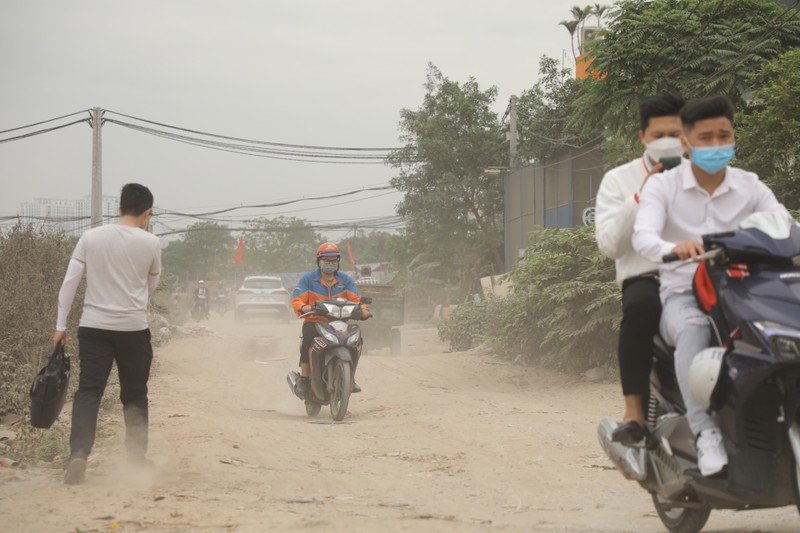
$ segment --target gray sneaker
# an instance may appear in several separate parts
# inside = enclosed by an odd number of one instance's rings
[[[78,485],[83,483],[85,478],[85,473],[87,461],[83,458],[72,458],[69,462],[65,474],[64,483],[68,485]]]

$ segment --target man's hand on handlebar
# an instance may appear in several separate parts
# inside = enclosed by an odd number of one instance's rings
[[[677,245],[672,249],[672,253],[676,254],[680,260],[685,260],[690,258],[694,259],[700,254],[704,253],[704,249],[701,243],[694,240],[685,240]]]

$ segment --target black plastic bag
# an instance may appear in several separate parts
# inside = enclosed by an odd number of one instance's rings
[[[65,354],[62,343],[58,343],[53,352],[47,364],[38,374],[34,380],[29,393],[31,401],[31,426],[38,428],[50,428],[58,417],[65,402],[70,374],[70,359]]]

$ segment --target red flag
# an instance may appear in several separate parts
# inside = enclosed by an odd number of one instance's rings
[[[244,262],[244,255],[243,238],[240,238],[237,248],[234,255],[234,262],[236,266],[242,266]]]
[[[347,249],[349,261],[350,262],[353,269],[355,269],[355,264],[356,264],[353,257],[351,246],[349,240],[347,243]]]

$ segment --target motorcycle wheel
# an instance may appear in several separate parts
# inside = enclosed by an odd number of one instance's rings
[[[351,368],[350,363],[337,359],[334,364],[333,377],[333,389],[331,394],[330,407],[332,419],[336,421],[341,421],[346,416],[349,399],[352,389]]]
[[[305,406],[306,412],[309,417],[315,417],[320,413],[322,405],[318,403],[305,400]]]
[[[687,508],[680,508],[664,509],[660,508],[660,504],[668,503],[668,501],[657,495],[653,494],[652,498],[658,515],[665,527],[672,533],[699,533],[707,522],[711,512],[711,507],[701,509]]]

